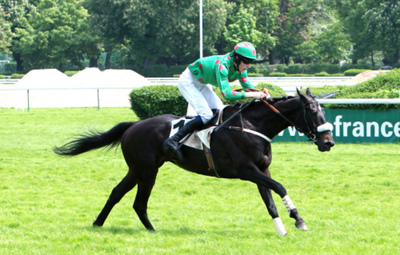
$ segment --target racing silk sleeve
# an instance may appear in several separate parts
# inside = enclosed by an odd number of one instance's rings
[[[206,84],[210,84],[219,88],[224,98],[228,100],[234,100],[241,99],[245,98],[245,92],[240,92],[232,91],[229,83],[238,79],[242,87],[247,88],[253,88],[247,77],[247,71],[241,73],[235,70],[234,65],[232,58],[232,53],[229,53],[225,55],[220,55],[203,58],[199,59],[193,63],[188,66],[189,70],[191,71],[192,75],[202,83]]]
[[[245,88],[254,89],[253,85],[252,85],[248,79],[247,73],[247,69],[245,72],[241,73],[241,78],[240,76],[239,81],[242,87]]]

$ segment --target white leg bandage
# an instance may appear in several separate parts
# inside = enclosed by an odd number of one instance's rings
[[[290,216],[290,214],[291,210],[296,209],[296,208],[288,195],[287,195],[283,197],[282,200]]]
[[[284,236],[286,236],[287,233],[282,221],[279,217],[273,219],[274,224],[279,235]]]

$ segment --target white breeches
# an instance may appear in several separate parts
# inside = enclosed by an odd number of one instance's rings
[[[201,118],[204,123],[208,122],[213,116],[212,109],[222,109],[224,106],[222,102],[218,96],[214,92],[211,85],[202,84],[201,82],[194,78],[189,69],[187,68],[181,75],[178,81],[178,87],[182,94],[186,100],[192,107]]]

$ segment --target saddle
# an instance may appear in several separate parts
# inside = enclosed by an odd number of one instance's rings
[[[210,148],[210,140],[212,131],[219,125],[220,116],[223,112],[223,108],[221,111],[217,110],[213,110],[214,115],[210,121],[203,125],[203,127],[199,130],[197,130],[183,138],[181,141],[181,144],[195,149],[202,150],[204,145]],[[174,135],[179,129],[179,127],[184,125],[188,121],[192,120],[195,116],[184,116],[180,118],[171,122],[171,126],[170,137]]]

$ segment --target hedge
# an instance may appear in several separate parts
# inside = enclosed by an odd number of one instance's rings
[[[394,69],[394,70],[386,73],[380,74],[373,78],[358,84],[351,86],[332,86],[314,87],[310,88],[314,95],[326,94],[329,93],[339,91],[333,98],[341,99],[362,98],[400,98],[400,69]],[[338,108],[361,109],[400,109],[400,105],[396,104],[330,104],[326,104],[325,107],[330,108]]]
[[[366,71],[370,71],[370,69],[348,69],[350,70],[346,70],[344,73],[345,76],[355,76],[361,73]]]
[[[155,86],[151,86],[133,89],[130,94],[131,108],[141,120],[164,114],[173,114],[179,116],[185,115],[187,111],[187,102],[181,94],[177,86],[163,85],[159,85]],[[264,83],[260,83],[254,88],[260,90],[266,87],[272,96],[277,97],[285,96],[287,94],[280,87]],[[254,99],[250,98],[239,100],[229,101],[222,97],[221,93],[218,88],[214,87],[214,90],[225,105],[232,104],[238,102],[245,103]],[[241,88],[241,86],[235,86],[231,89],[236,89]]]
[[[160,85],[155,86],[149,86],[136,89],[133,89],[130,94],[131,108],[136,114],[140,119],[144,119],[164,114],[172,114],[176,115],[181,116],[185,114],[187,109],[187,105],[186,101],[179,91],[178,87],[174,86]]]
[[[25,76],[25,74],[21,74],[15,73],[11,75],[11,79],[19,79]]]

